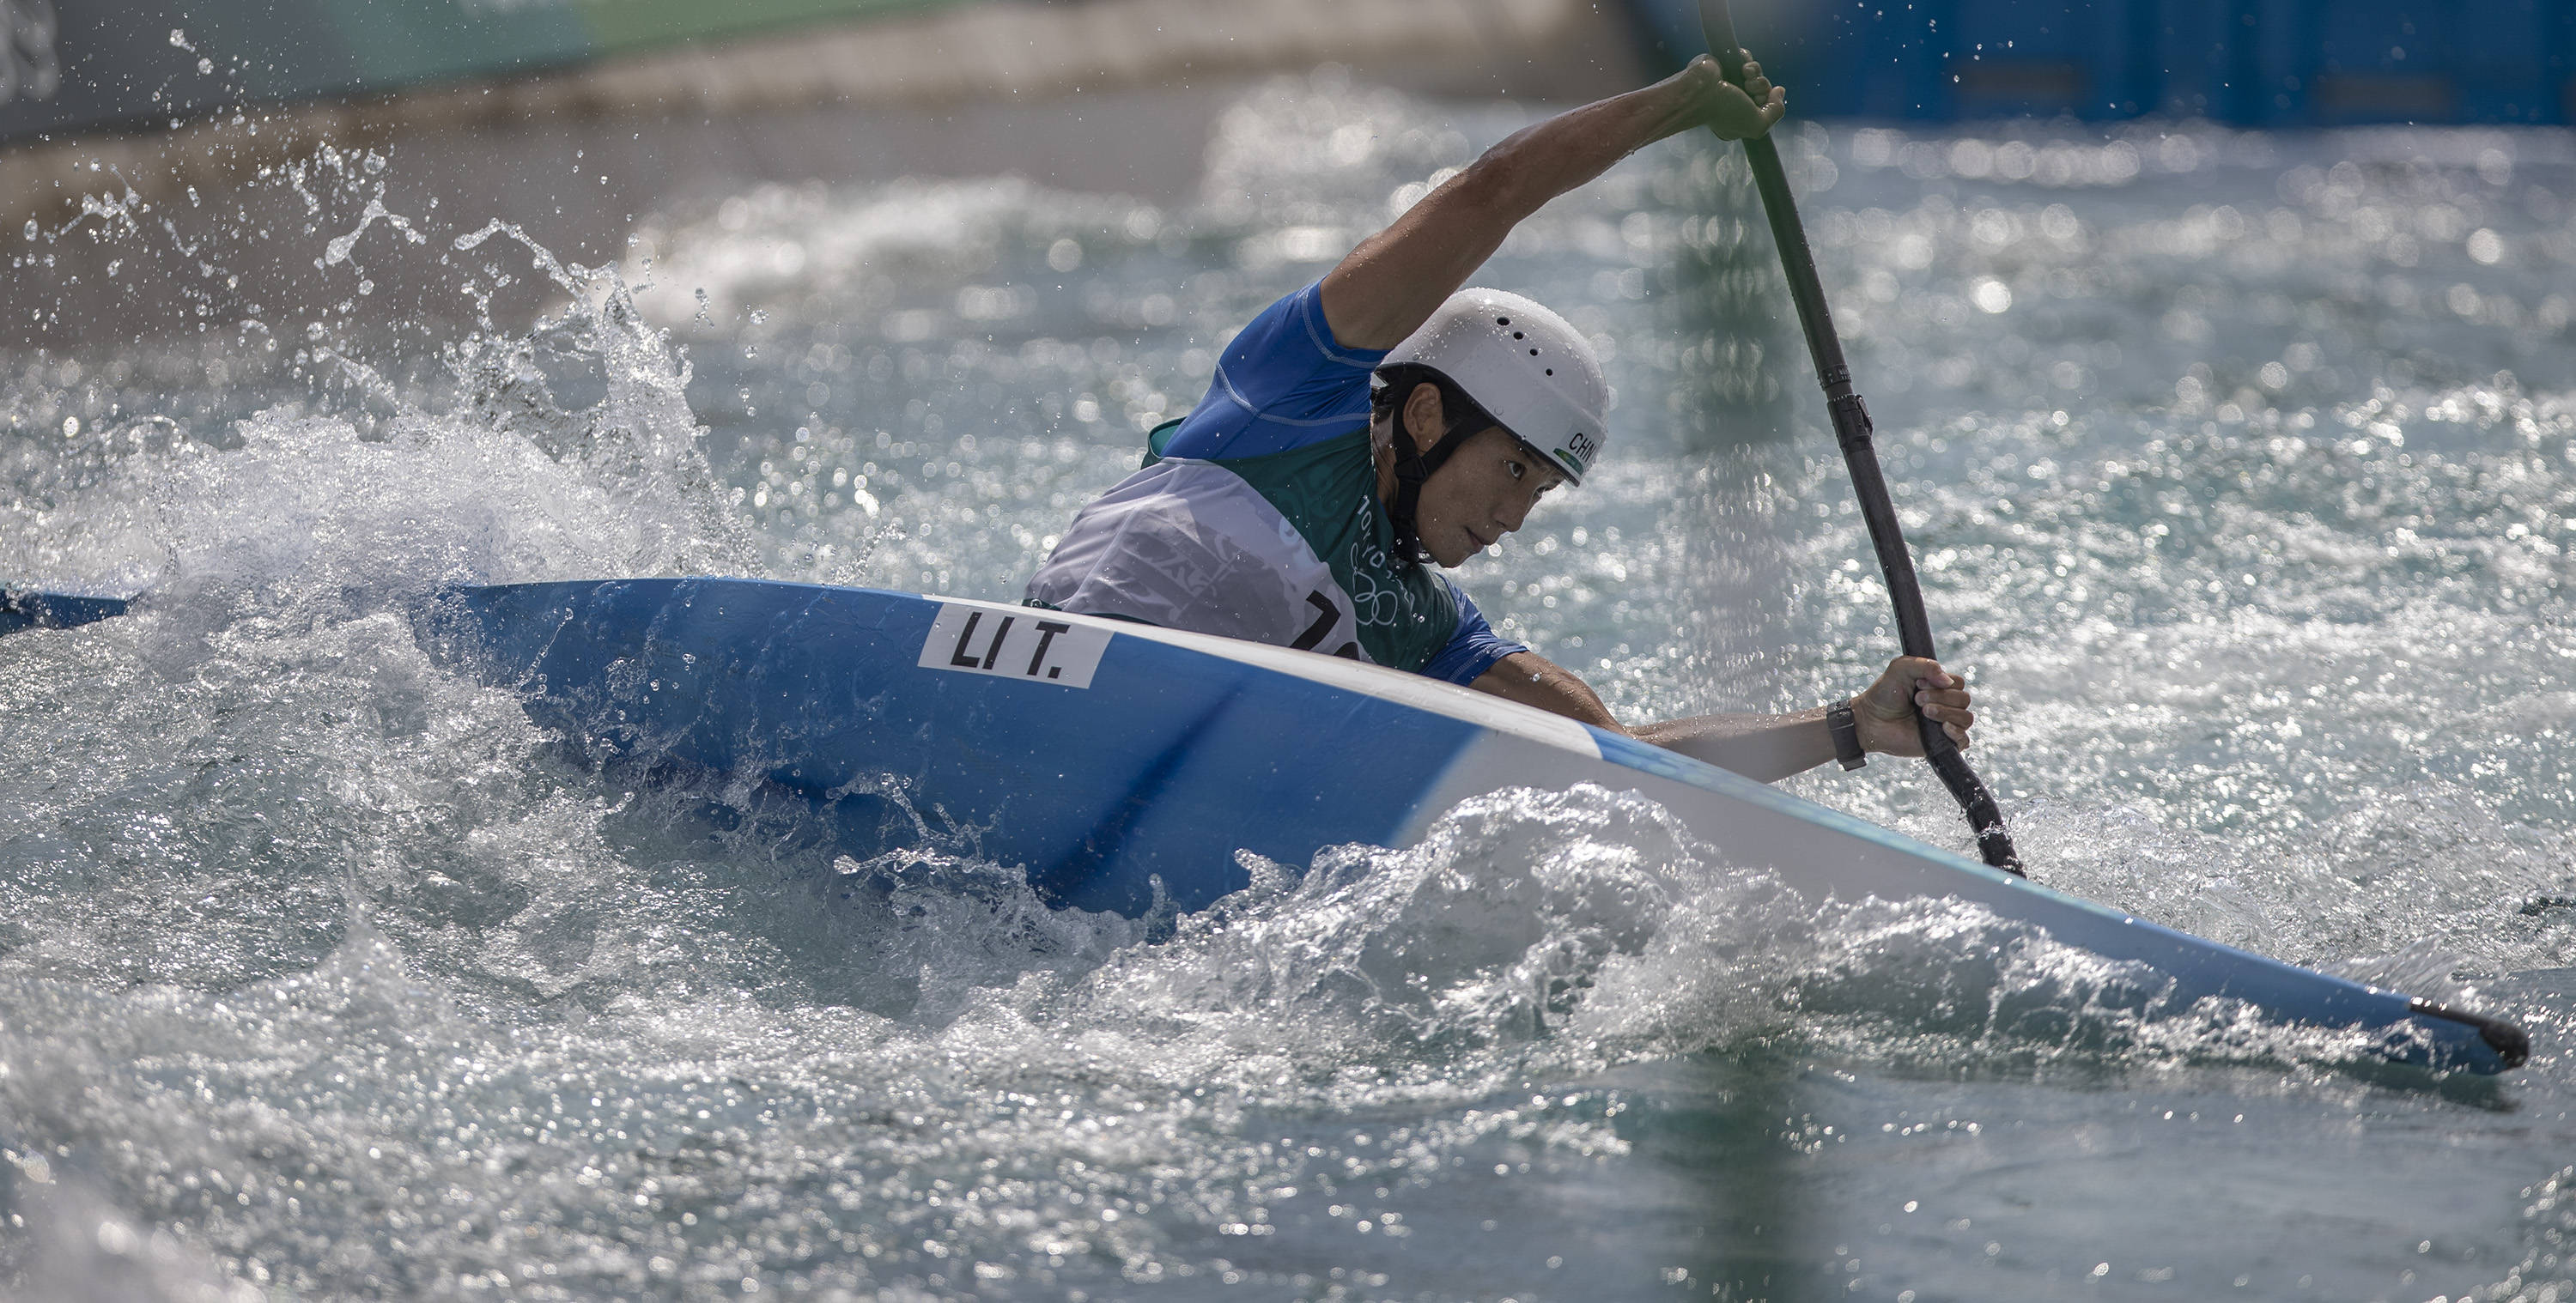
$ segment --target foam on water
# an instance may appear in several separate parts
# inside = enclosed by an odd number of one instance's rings
[[[464,747],[428,745],[331,780],[344,794],[313,828],[266,810],[260,885],[222,872],[190,818],[156,838],[170,862],[121,846],[19,882],[22,905],[55,921],[7,962],[2,1090],[20,1132],[59,1139],[32,1216],[188,1226],[191,1240],[265,1284],[326,1293],[445,1292],[527,1275],[574,1294],[729,1287],[742,1275],[818,1288],[975,1282],[984,1294],[1137,1287],[1241,1272],[1223,1238],[1311,1240],[1308,1205],[1372,1184],[1384,1234],[1463,1165],[1625,1154],[1615,1091],[1523,1098],[1529,1081],[1578,1081],[1616,1063],[1789,1036],[1793,1016],[1866,1055],[2064,1057],[2099,1065],[2152,1024],[2155,980],[2066,951],[1971,908],[1865,906],[1813,915],[1766,878],[1713,873],[1667,815],[1638,798],[1596,790],[1502,794],[1463,806],[1411,851],[1337,850],[1294,885],[1281,873],[1149,946],[1133,922],[1046,911],[1014,874],[950,856],[804,876],[745,845],[710,863],[686,813],[667,810],[619,833],[620,814],[545,768],[523,742],[480,777],[522,794],[479,820],[470,797],[422,810],[421,781]],[[1261,1118],[1388,1118],[1331,1148],[1274,1140]],[[30,1280],[80,1278],[86,1243],[29,1257]],[[123,871],[114,900],[78,888],[104,866]],[[121,941],[111,972],[68,957]],[[134,1214],[98,1214],[96,1189],[120,1190]],[[363,807],[384,827],[365,839],[341,823]],[[232,766],[275,767],[275,747]]]
[[[1076,506],[1131,466],[1142,429],[1195,401],[1221,335],[1521,119],[1448,113],[1330,80],[1266,86],[1222,118],[1203,199],[1187,213],[1006,183],[749,189],[648,213],[620,275],[566,266],[505,223],[385,207],[381,160],[322,158],[268,182],[291,256],[256,273],[208,260],[239,247],[113,196],[28,247],[175,292],[213,336],[8,355],[0,575],[149,595],[132,618],[0,641],[11,724],[0,753],[0,1136],[13,1229],[0,1254],[23,1298],[592,1296],[1137,1295],[1707,1296],[1708,1292],[2031,1294],[2117,1258],[2099,1289],[2223,1291],[2271,1247],[2230,1224],[2083,1219],[2085,1173],[2150,1200],[2273,1175],[2358,1130],[2387,1152],[2320,1164],[2327,1186],[2409,1159],[2462,1210],[2456,1229],[2392,1201],[2289,1251],[2337,1297],[2424,1283],[2565,1298],[2562,1137],[2564,996],[2539,971],[2576,962],[2566,768],[2558,671],[2571,418],[2564,395],[2505,377],[2550,317],[2559,235],[2530,194],[2567,165],[2534,137],[2002,139],[1805,130],[1787,138],[1941,627],[1982,675],[1981,755],[2045,881],[2229,943],[2503,1004],[2543,1030],[2542,1056],[2508,1096],[2360,1074],[2347,1038],[2269,1028],[1965,905],[1804,904],[1632,795],[1586,788],[1469,801],[1412,848],[1340,847],[1177,923],[1049,911],[969,840],[871,861],[829,844],[799,803],[721,780],[645,787],[567,756],[512,701],[433,668],[397,611],[440,583],[734,571],[1010,597]],[[1795,343],[1759,312],[1767,254],[1734,165],[1679,150],[1639,159],[1545,213],[1485,277],[1547,297],[1610,344],[1623,448],[1578,512],[1559,503],[1467,578],[1485,608],[1636,714],[1810,702],[1857,685],[1886,650],[1884,604],[1824,448],[1778,441]],[[1936,788],[1887,764],[1796,788],[1946,845],[1964,841]],[[2382,1271],[2369,1243],[2442,1244]]]

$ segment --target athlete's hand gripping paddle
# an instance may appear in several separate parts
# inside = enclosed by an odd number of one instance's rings
[[[1760,194],[1837,437],[1887,584],[1905,655],[1937,659],[1916,576],[1871,441],[1872,426],[1861,396],[1854,389],[1774,141],[1766,133],[1742,140]],[[2024,873],[2002,815],[1991,794],[1939,723],[1917,714],[1926,757],[1966,814],[1986,864],[2018,874]],[[1704,35],[1726,78],[1740,86],[1744,83],[1745,54],[1736,40],[1726,0],[1699,0]]]

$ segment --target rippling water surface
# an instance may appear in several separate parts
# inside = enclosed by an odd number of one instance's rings
[[[505,195],[387,205],[402,155],[321,155],[222,198],[100,198],[78,222],[13,234],[0,379],[0,576],[151,596],[135,618],[0,641],[0,1171],[7,1287],[25,1299],[979,1297],[2576,1299],[2576,1093],[2562,1049],[2576,1007],[2568,549],[2575,526],[2576,147],[2548,132],[1920,134],[1800,124],[1783,139],[1948,653],[1980,681],[1979,758],[2042,881],[2235,945],[2502,1009],[2537,1031],[2534,1063],[2498,1081],[2440,1081],[2358,1065],[2333,1038],[2127,1014],[2121,972],[1967,908],[1801,905],[1635,797],[1587,788],[1471,801],[1414,849],[1335,849],[1153,942],[1128,920],[1049,911],[970,848],[859,867],[771,796],[718,784],[638,789],[568,759],[503,696],[432,667],[398,613],[404,596],[444,582],[723,572],[1012,598],[1076,506],[1132,468],[1142,429],[1196,401],[1225,334],[1525,118],[1421,103],[1324,75],[1252,90],[1217,123],[1201,194],[1175,206],[995,179],[691,193],[637,219],[621,266],[576,268],[518,233]],[[1687,140],[1651,150],[1527,224],[1481,278],[1547,300],[1599,337],[1621,399],[1603,472],[1462,575],[1502,627],[1588,675],[1626,717],[1807,704],[1856,688],[1890,651],[1884,608],[1736,156]],[[1935,783],[1888,761],[1792,788],[1943,845],[1967,844]]]

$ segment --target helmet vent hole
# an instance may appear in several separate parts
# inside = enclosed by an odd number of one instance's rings
[[[1520,340],[1526,337],[1523,332],[1514,331],[1513,336],[1514,340]]]
[[[1543,373],[1548,376],[1553,376],[1553,368],[1547,368]]]
[[[1497,317],[1497,322],[1498,326],[1508,327],[1511,323],[1509,317]]]
[[[1534,348],[1529,351],[1531,356],[1538,356],[1540,351],[1539,349]]]

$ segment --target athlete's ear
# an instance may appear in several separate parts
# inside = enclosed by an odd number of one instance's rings
[[[1427,452],[1446,434],[1445,416],[1439,386],[1426,380],[1417,384],[1405,400],[1402,409],[1405,426],[1420,450]]]

